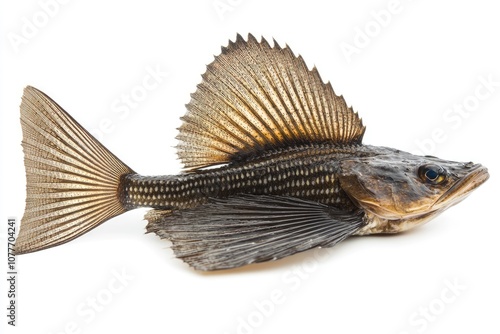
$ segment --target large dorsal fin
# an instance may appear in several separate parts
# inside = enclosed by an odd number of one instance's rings
[[[230,42],[207,68],[197,89],[191,96],[179,135],[178,153],[186,169],[193,170],[208,166],[232,162],[243,156],[254,155],[266,150],[313,143],[355,144],[361,143],[365,128],[357,114],[346,104],[344,98],[335,94],[330,84],[323,83],[316,68],[309,70],[301,56],[296,57],[289,47],[282,48],[275,42],[272,48],[264,38],[260,43],[250,34],[246,42],[239,34],[235,42]]]

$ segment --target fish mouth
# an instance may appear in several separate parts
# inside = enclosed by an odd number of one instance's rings
[[[450,206],[456,204],[464,199],[474,190],[485,182],[489,177],[488,169],[480,164],[475,164],[466,176],[457,182],[449,189],[439,197],[433,205],[433,209],[439,209],[443,206]]]

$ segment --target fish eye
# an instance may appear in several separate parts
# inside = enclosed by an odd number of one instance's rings
[[[432,164],[421,165],[418,171],[418,174],[422,181],[433,184],[439,184],[445,181],[447,177],[447,175],[446,170],[442,167],[438,165]]]

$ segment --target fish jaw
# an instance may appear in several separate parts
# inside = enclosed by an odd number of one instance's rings
[[[488,169],[480,164],[475,164],[472,168],[468,175],[463,178],[447,191],[442,195],[438,198],[432,207],[435,210],[441,209],[445,209],[457,204],[469,196],[472,192],[489,179],[489,174]]]
[[[418,226],[420,226],[428,222],[445,210],[436,210],[426,214],[416,217],[405,219],[387,219],[376,215],[372,213],[366,213],[365,218],[366,225],[356,232],[354,235],[386,234],[394,234],[404,232],[412,229]]]

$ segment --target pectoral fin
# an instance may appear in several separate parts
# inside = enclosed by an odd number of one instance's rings
[[[156,219],[150,219],[147,229],[163,238],[171,240],[176,256],[195,268],[201,270],[210,270],[234,268],[248,264],[278,259],[319,246],[330,247],[350,236],[364,225],[362,211],[344,211],[318,203],[290,197],[247,195],[240,195],[224,199],[212,199],[209,203],[190,209],[175,211],[166,215],[148,215]]]

